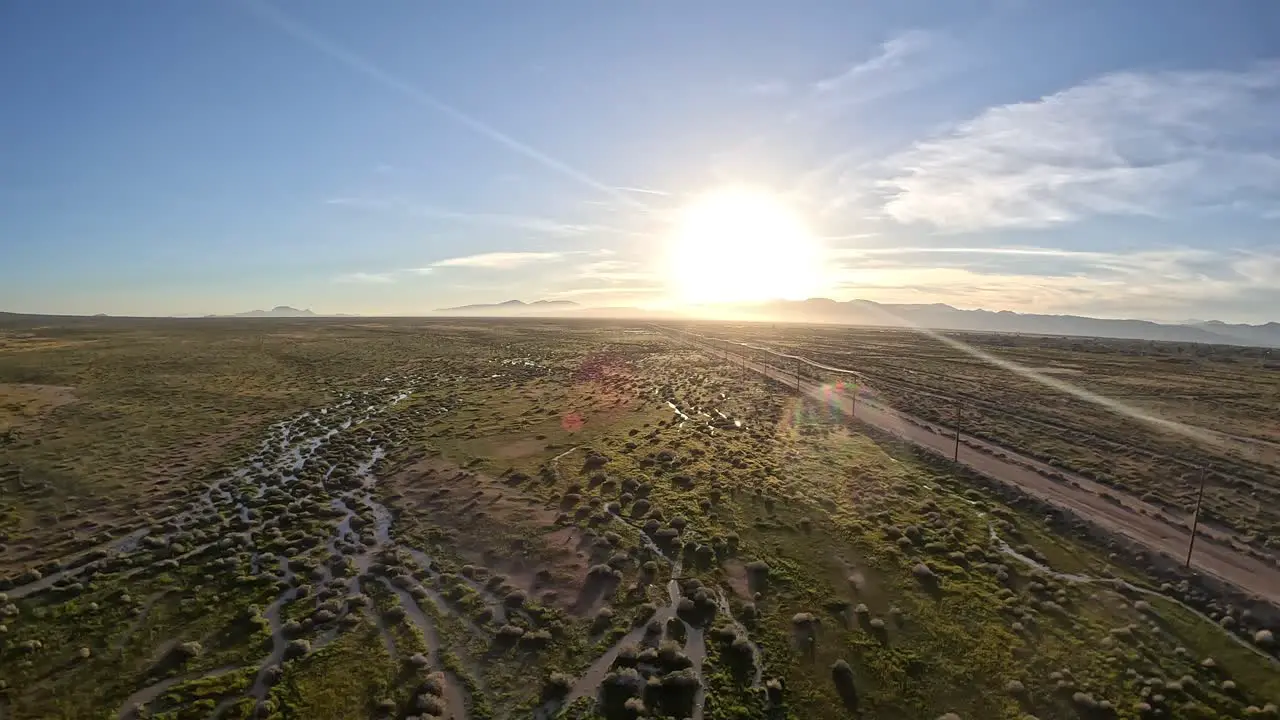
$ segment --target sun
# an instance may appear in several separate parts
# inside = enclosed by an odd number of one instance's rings
[[[818,240],[780,198],[766,191],[742,186],[719,189],[702,196],[685,208],[672,235],[669,252],[670,278],[676,298],[686,304],[750,302],[772,299],[804,299],[817,294],[821,284],[821,249]]]

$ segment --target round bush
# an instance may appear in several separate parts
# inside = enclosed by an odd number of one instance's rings
[[[544,698],[550,699],[563,697],[569,693],[573,683],[573,678],[566,674],[561,672],[553,672],[544,684],[543,691]]]
[[[846,708],[853,710],[858,707],[858,695],[855,683],[855,676],[853,670],[845,660],[839,659],[831,667],[831,674],[832,680]]]

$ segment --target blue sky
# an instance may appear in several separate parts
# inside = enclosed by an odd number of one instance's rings
[[[933,2],[595,1],[426,3],[422,2],[53,0],[4,4],[0,23],[0,310],[163,315],[233,312],[285,303],[322,312],[413,314],[451,305],[509,299],[570,299],[593,305],[661,305],[670,293],[662,258],[681,208],[706,191],[738,182],[768,189],[783,199],[824,243],[831,297],[1170,320],[1209,318],[1255,322],[1280,318],[1280,4],[1268,1],[1207,3],[1178,0]]]

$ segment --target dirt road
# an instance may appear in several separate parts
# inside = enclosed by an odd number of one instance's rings
[[[1153,551],[1181,559],[1186,556],[1190,531],[1159,519],[1160,509],[1136,498],[1010,450],[961,433],[957,462],[996,480],[1018,487],[1031,495],[1075,513],[1107,531],[1128,537]],[[1280,606],[1280,569],[1226,545],[1204,540],[1212,533],[1220,542],[1230,543],[1230,536],[1220,531],[1202,532],[1191,562],[1195,569]],[[811,397],[832,404],[846,414],[950,459],[957,453],[954,431],[938,429],[929,423],[861,399],[855,402],[850,398],[826,392],[820,384],[799,377],[800,390]],[[795,387],[797,383],[796,373],[747,359],[716,344],[710,344],[682,333],[681,339],[737,365]],[[983,447],[986,453],[970,445]],[[1114,499],[1104,498],[1104,491]]]

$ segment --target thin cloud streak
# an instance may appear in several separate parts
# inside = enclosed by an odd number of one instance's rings
[[[352,197],[343,196],[325,199],[323,204],[342,207],[350,207],[364,209],[383,209],[395,207],[399,201],[391,199],[374,198]]]
[[[666,191],[648,188],[627,186],[618,186],[614,189],[624,192],[634,193],[666,197],[672,196],[672,193]]]
[[[851,240],[858,240],[876,238],[880,236],[880,233],[868,232],[862,232],[860,233],[854,233],[838,235],[819,236],[817,239],[825,242],[835,242]]]
[[[240,0],[252,13],[293,37],[390,89],[418,103],[448,116],[460,124],[485,137],[558,173],[647,213],[648,208],[633,197],[597,180],[589,175],[505,133],[384,70],[366,58],[343,47],[271,4],[257,0]]]
[[[565,222],[551,218],[495,213],[457,211],[428,205],[414,204],[395,198],[336,197],[325,200],[326,205],[371,210],[396,210],[415,216],[457,221],[474,224],[503,226],[543,234],[565,236],[579,236],[591,234],[609,234],[638,235],[633,231],[597,224],[581,224]]]
[[[427,206],[412,206],[407,209],[412,214],[419,216],[453,220],[470,223],[498,225],[547,234],[569,236],[583,235],[593,233],[609,232],[614,229],[597,225],[568,223],[548,218],[511,215],[499,213],[468,213]]]
[[[809,94],[789,118],[796,120],[814,115],[823,120],[834,119],[850,108],[910,92],[962,69],[967,63],[967,56],[956,52],[954,44],[948,37],[934,32],[916,29],[906,31],[888,39],[879,46],[875,54],[850,66],[838,74],[814,81],[809,86]]]
[[[578,266],[573,270],[577,279],[601,281],[615,283],[624,282],[651,282],[659,279],[659,274],[649,271],[643,270],[638,263],[625,260],[602,260],[583,264]]]
[[[546,262],[562,259],[570,253],[554,252],[492,252],[446,259],[433,263],[431,267],[439,268],[458,267],[506,270],[520,267],[528,264]]]
[[[614,252],[607,249],[553,252],[523,251],[489,252],[443,259],[422,267],[404,268],[381,272],[371,272],[363,271],[344,273],[333,278],[334,282],[345,283],[386,284],[393,283],[406,276],[426,276],[436,274],[440,269],[457,268],[500,271],[517,269],[530,265],[560,261],[575,257],[587,257],[604,258],[611,256]],[[598,279],[618,279],[627,276],[623,274],[611,276],[608,271],[621,269],[631,264],[612,260],[598,260],[581,266],[578,270],[587,269],[595,272],[579,273],[580,277],[592,277]]]
[[[873,248],[844,248],[831,251],[832,255],[838,257],[854,257],[878,255],[950,254],[996,255],[1064,257],[1102,259],[1117,256],[1111,253],[1045,248],[1004,247],[875,247]]]
[[[750,95],[766,97],[772,97],[786,95],[791,91],[791,87],[786,81],[780,80],[765,80],[750,85],[745,88],[745,92]]]
[[[812,84],[812,90],[819,95],[847,91],[870,76],[903,66],[908,60],[925,52],[935,44],[936,36],[932,33],[921,30],[909,30],[886,41],[879,46],[877,54],[863,61],[858,62],[836,75],[818,80]]]
[[[353,272],[343,274],[334,278],[335,282],[342,283],[365,284],[390,284],[396,282],[395,273],[383,273]]]
[[[872,56],[854,64],[838,74],[817,80],[809,85],[809,93],[788,116],[790,122],[813,117],[820,122],[835,120],[852,108],[915,91],[946,76],[963,70],[970,62],[969,54],[960,52],[952,39],[935,32],[916,29],[903,32],[883,42]],[[799,175],[787,195],[824,206],[830,202],[812,197],[822,189],[840,183],[841,176],[875,156],[863,143],[841,152],[827,153],[819,163]]]
[[[1280,304],[1280,247],[1247,251],[1215,251],[1183,247],[1126,252],[1107,252],[1025,247],[1021,248],[874,248],[830,251],[830,265],[835,283],[843,292],[882,302],[928,303],[943,302],[964,307],[1042,313],[1064,313],[1106,317],[1144,317],[1175,322],[1223,310],[1240,317],[1251,316],[1266,321],[1257,311]]]
[[[636,286],[608,286],[575,288],[547,293],[548,297],[560,298],[589,296],[598,295],[602,296],[611,295],[651,295],[663,293],[668,288],[658,285],[640,285]]]

